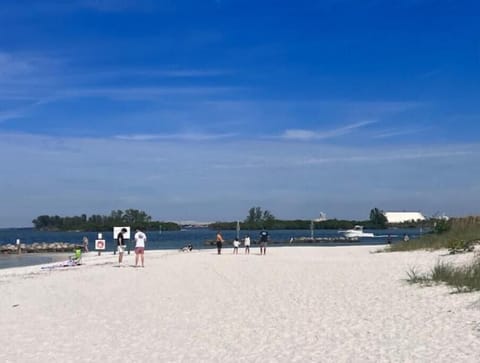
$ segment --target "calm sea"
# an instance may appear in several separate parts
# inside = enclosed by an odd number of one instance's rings
[[[180,231],[165,232],[151,231],[146,232],[148,239],[147,249],[179,249],[191,243],[195,249],[214,248],[204,243],[215,239],[216,231],[205,229],[189,229]],[[0,244],[15,244],[16,239],[20,239],[21,243],[30,244],[36,242],[63,242],[81,244],[84,236],[88,237],[90,250],[94,249],[94,242],[97,237],[97,232],[53,232],[37,231],[29,229],[0,229]],[[361,245],[375,245],[384,244],[390,234],[392,242],[400,241],[406,233],[410,238],[414,238],[422,233],[417,229],[387,229],[385,230],[373,230],[364,232],[373,232],[376,237],[363,239],[357,242],[323,243],[315,243],[316,246]],[[0,268],[41,264],[57,261],[60,256],[50,255],[25,254],[20,256],[14,255],[0,255]],[[272,240],[279,243],[269,244],[273,247],[287,244],[291,237],[311,237],[311,230],[274,230],[269,232]],[[103,237],[106,241],[106,251],[113,251],[116,246],[112,232],[103,232]],[[314,230],[314,237],[339,237],[338,232],[334,230]],[[223,236],[226,241],[232,241],[236,236],[236,231],[222,231]],[[240,238],[249,233],[253,240],[257,239],[259,231],[240,231]]]

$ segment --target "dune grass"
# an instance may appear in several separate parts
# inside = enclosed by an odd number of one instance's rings
[[[473,249],[473,245],[480,241],[480,217],[453,218],[447,222],[441,220],[434,232],[422,236],[405,242],[396,243],[389,246],[388,251],[409,251],[421,249],[433,250],[447,248],[453,253],[463,251],[468,251]]]
[[[480,242],[480,217],[468,217],[452,219],[447,222],[443,221],[438,225],[434,232],[412,240],[395,244],[390,246],[386,251],[411,251],[421,249],[431,250],[442,249],[447,249],[452,253],[473,251],[474,245]],[[459,292],[480,291],[480,256],[477,256],[472,263],[464,266],[455,266],[451,264],[440,261],[433,267],[429,273],[420,274],[415,268],[410,268],[407,272],[408,282],[429,285],[436,283],[444,283],[455,288]]]
[[[411,268],[407,273],[408,277],[407,281],[411,283],[429,284],[434,283],[444,283],[455,288],[459,292],[480,291],[480,257],[477,257],[470,265],[456,267],[449,263],[439,262],[435,265],[429,273],[425,274],[421,274],[416,271],[415,268]]]

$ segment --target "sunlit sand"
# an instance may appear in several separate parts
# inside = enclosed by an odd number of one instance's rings
[[[116,256],[105,254],[99,257],[92,252],[83,258],[83,266],[43,270],[38,266],[0,270],[1,301],[0,306],[0,339],[4,343],[0,353],[0,361],[11,362],[243,362],[455,362],[476,362],[480,354],[480,297],[479,293],[455,294],[445,286],[421,287],[407,283],[407,270],[413,266],[425,271],[435,264],[441,252],[373,253],[378,247],[357,246],[353,247],[288,247],[268,248],[266,256],[260,256],[254,247],[249,255],[233,255],[231,249],[225,249],[219,257],[214,250],[186,252],[170,251],[146,251],[145,268],[132,268],[134,255],[126,256],[125,267],[117,267]]]

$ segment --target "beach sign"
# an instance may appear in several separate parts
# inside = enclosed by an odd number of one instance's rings
[[[105,240],[101,239],[97,239],[96,241],[95,239],[95,249],[98,250],[105,250],[106,246]]]
[[[114,226],[113,229],[113,239],[116,240],[117,238],[119,233],[124,229],[127,231],[123,233],[123,236],[125,240],[130,240],[131,236],[131,228],[128,226]]]

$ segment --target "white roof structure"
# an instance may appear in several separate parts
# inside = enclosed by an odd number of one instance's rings
[[[419,212],[385,212],[384,214],[387,219],[388,224],[389,223],[400,223],[412,221],[421,221],[426,220],[425,216],[424,216]]]
[[[320,222],[325,221],[327,220],[327,216],[326,213],[322,212],[321,213],[320,211],[319,218],[313,220],[316,222]]]

